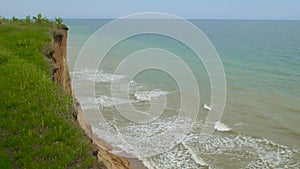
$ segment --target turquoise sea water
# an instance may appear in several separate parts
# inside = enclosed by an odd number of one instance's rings
[[[194,126],[194,130],[190,133],[185,142],[179,144],[166,153],[151,157],[142,159],[149,168],[202,168],[195,156],[200,157],[212,168],[298,168],[300,159],[300,41],[300,21],[243,21],[211,20],[189,20],[205,33],[216,48],[224,65],[227,83],[227,96],[225,110],[221,122],[233,130],[226,132],[216,131],[211,138],[201,145],[198,140],[197,134],[201,129],[204,120],[199,118]],[[148,48],[161,48],[172,52],[181,57],[192,70],[197,80],[201,97],[201,105],[210,103],[210,85],[206,71],[202,64],[193,53],[187,47],[171,38],[150,34],[132,37],[120,43],[112,49],[99,67],[99,71],[95,77],[90,74],[92,71],[86,68],[79,72],[73,72],[82,76],[82,84],[72,84],[84,86],[86,80],[96,79],[96,87],[97,99],[96,104],[89,98],[82,98],[81,102],[85,108],[96,133],[111,144],[120,148],[126,149],[126,146],[105,134],[93,112],[101,105],[103,115],[107,118],[108,125],[116,126],[123,132],[135,137],[146,137],[145,133],[155,133],[160,126],[167,125],[173,121],[179,107],[178,92],[178,87],[175,81],[167,74],[159,71],[146,71],[140,74],[134,79],[133,88],[131,95],[134,106],[141,110],[149,108],[148,96],[150,91],[158,88],[165,92],[169,99],[168,108],[160,119],[151,124],[145,125],[137,125],[123,119],[117,112],[113,105],[123,103],[117,98],[111,98],[110,91],[110,83],[113,78],[124,78],[126,74],[113,75],[114,70],[121,60],[137,50]],[[98,29],[111,20],[80,20],[75,19],[65,21],[69,28],[68,47],[68,59],[71,73],[81,48],[87,39]],[[199,114],[205,114],[206,110],[201,107]]]

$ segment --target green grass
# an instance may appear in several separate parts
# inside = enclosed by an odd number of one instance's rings
[[[45,58],[41,52],[46,43],[50,42],[49,32],[52,25],[44,23],[39,24],[10,22],[5,24],[0,24],[0,168],[93,168],[102,166],[92,154],[92,147],[86,138],[83,131],[79,127],[77,123],[72,116],[72,99],[62,91],[61,87],[53,82],[50,77],[50,67]]]

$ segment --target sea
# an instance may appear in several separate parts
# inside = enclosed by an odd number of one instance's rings
[[[86,115],[91,124],[94,133],[114,147],[112,152],[117,154],[128,153],[140,159],[148,169],[180,169],[215,168],[300,168],[300,21],[282,20],[188,20],[205,34],[215,48],[223,64],[226,77],[226,95],[225,108],[221,119],[216,123],[214,132],[205,141],[199,141],[202,129],[211,107],[211,83],[206,69],[201,61],[189,47],[175,39],[157,34],[140,34],[123,40],[110,49],[95,71],[88,66],[101,51],[94,51],[93,55],[83,56],[81,51],[87,41],[96,31],[112,21],[112,19],[65,19],[64,23],[69,27],[68,42],[68,63],[72,78],[76,77],[80,80],[73,81],[72,86],[78,90],[89,92],[91,90],[95,91],[93,97],[82,95],[75,95],[80,101]],[[117,66],[134,52],[151,48],[163,49],[176,55],[184,61],[191,71],[197,82],[200,95],[198,115],[196,119],[179,118],[182,92],[178,82],[172,75],[158,69],[148,69],[141,71],[128,82],[129,99],[123,99],[111,94],[112,90],[111,86],[113,81],[120,81],[129,77],[128,72],[116,71]],[[140,113],[151,109],[152,100],[163,95],[167,102],[161,113],[153,119],[143,122],[132,121],[119,112],[116,106],[129,103]],[[165,144],[164,137],[157,136],[153,141],[147,142],[147,138],[152,138],[162,133],[167,133],[179,125],[183,128],[188,125],[186,134],[177,133],[182,136],[166,149],[146,157],[138,150],[149,151]],[[139,150],[134,147],[132,140],[145,140]],[[77,67],[79,54],[86,61],[85,67]],[[120,134],[131,138],[131,143],[119,137]],[[88,82],[94,82],[94,89],[84,85]],[[108,40],[114,35],[107,35]],[[155,59],[154,64],[161,61]],[[183,72],[180,76],[186,76]],[[136,66],[142,64],[137,62]]]

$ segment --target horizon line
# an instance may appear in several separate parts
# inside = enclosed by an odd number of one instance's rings
[[[226,21],[226,20],[231,21],[300,21],[300,17],[299,19],[289,18],[182,18],[180,19],[193,20],[207,20]],[[95,17],[62,17],[62,19],[82,19],[91,20],[96,19],[111,20],[120,19],[118,18],[100,17],[99,18]]]

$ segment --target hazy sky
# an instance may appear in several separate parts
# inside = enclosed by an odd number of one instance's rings
[[[63,0],[1,0],[0,5],[0,16],[9,17],[15,16],[18,17],[24,17],[27,15],[35,15],[40,12],[49,18],[59,17],[66,18],[115,18],[126,15],[139,12],[165,12],[185,18],[212,19],[295,19],[300,20],[300,0],[221,0],[144,0],[109,0],[105,1],[99,0],[69,0],[71,1]]]

